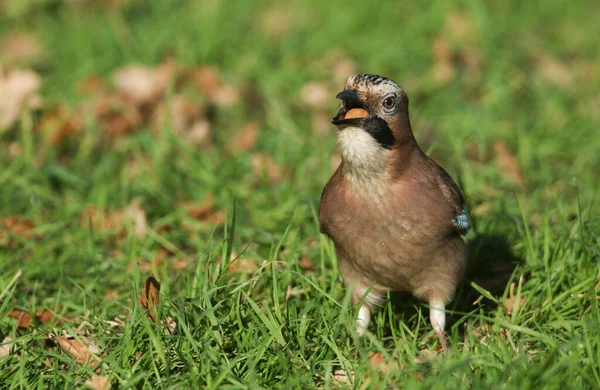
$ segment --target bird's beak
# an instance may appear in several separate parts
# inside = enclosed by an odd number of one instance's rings
[[[368,116],[366,115],[359,117],[354,117],[346,119],[346,114],[351,110],[357,108],[362,110],[367,113],[369,113],[365,106],[361,101],[358,96],[356,90],[344,90],[336,95],[336,98],[342,100],[344,103],[339,111],[334,118],[331,119],[332,124],[336,126],[341,129],[350,126],[355,126],[364,120],[364,116]]]

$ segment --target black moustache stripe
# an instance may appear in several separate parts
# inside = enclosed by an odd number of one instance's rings
[[[363,130],[372,136],[383,148],[388,149],[392,149],[395,142],[395,138],[390,128],[386,122],[382,119],[378,117],[369,117],[364,120],[363,125]]]

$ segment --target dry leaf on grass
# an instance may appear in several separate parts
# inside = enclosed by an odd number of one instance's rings
[[[203,96],[218,106],[223,107],[231,107],[239,102],[240,94],[238,89],[231,85],[226,85],[222,82],[220,73],[216,68],[208,66],[203,66],[192,71],[192,78],[196,86]]]
[[[78,113],[72,113],[66,105],[60,104],[53,109],[46,110],[36,127],[39,132],[43,134],[45,140],[52,146],[58,145],[82,130],[84,125],[82,116]]]
[[[369,364],[372,370],[379,373],[380,377],[384,377],[388,373],[397,370],[402,367],[398,363],[393,361],[385,363],[385,358],[383,354],[379,352],[374,353],[369,353]]]
[[[41,79],[38,74],[30,70],[15,69],[7,72],[0,68],[0,133],[8,129],[18,120],[21,113],[24,108],[36,108],[41,105],[40,98],[36,93],[41,85]]]
[[[77,87],[78,91],[84,94],[95,96],[94,95],[102,94],[109,90],[105,80],[97,74],[92,74],[80,81]]]
[[[108,382],[108,377],[99,375],[93,375],[84,383],[90,388],[96,390],[106,390],[110,388],[111,386],[109,380]]]
[[[9,313],[8,317],[15,319],[17,319],[17,327],[21,329],[28,329],[31,322],[31,315],[27,312],[23,310],[19,309],[14,309]]]
[[[514,282],[510,284],[509,291],[509,297],[504,301],[503,305],[508,315],[512,315],[512,313],[515,307],[516,301],[515,303],[516,297],[514,291],[515,287],[515,283]],[[526,296],[521,296],[518,305],[519,309],[523,305],[526,299]]]
[[[252,122],[243,127],[243,129],[234,136],[230,144],[230,151],[234,153],[250,151],[254,148],[256,141],[259,136],[259,126],[256,122]]]
[[[293,286],[289,285],[287,287],[285,298],[286,302],[289,298],[302,295],[306,293],[308,289],[304,289],[296,287],[291,287]]]
[[[502,173],[509,181],[515,182],[519,184],[523,184],[525,180],[522,172],[518,162],[516,158],[508,149],[505,143],[501,141],[495,141],[494,144],[494,148],[499,166]]]
[[[183,270],[187,268],[190,262],[190,258],[176,258],[174,254],[163,247],[160,247],[157,251],[152,261],[142,259],[137,261],[137,263],[141,271],[146,272],[152,272],[154,268],[158,269],[162,269],[164,264],[168,269],[173,268],[177,270]],[[134,267],[134,263],[131,263],[128,269],[130,271],[132,271]]]
[[[240,258],[236,252],[232,252],[230,258],[233,262],[229,264],[228,271],[231,272],[250,273],[255,272],[258,268],[258,262],[253,258]]]
[[[254,153],[252,157],[252,168],[255,175],[259,177],[263,177],[266,176],[270,183],[274,184],[282,179],[284,175],[284,171],[275,161],[271,156],[261,153]]]
[[[303,256],[299,262],[300,267],[304,269],[310,269],[314,268],[314,262],[309,258],[305,256]]]
[[[175,66],[173,62],[168,61],[155,68],[137,64],[127,66],[116,71],[113,75],[113,81],[119,92],[126,98],[135,104],[141,105],[153,102],[161,96],[170,84],[175,74]]]
[[[352,372],[348,373],[344,370],[343,369],[339,369],[334,372],[333,377],[333,382],[340,385],[351,385],[354,380],[354,373]]]
[[[35,226],[31,220],[17,216],[4,217],[0,216],[0,247],[14,248],[19,245],[19,241],[33,238],[36,234],[34,230]]]
[[[27,329],[31,325],[31,321],[32,317],[29,313],[23,310],[18,309],[14,309],[9,313],[8,317],[13,318],[18,320],[17,326],[22,329]],[[46,309],[40,309],[36,310],[34,318],[36,324],[41,324],[46,323],[52,320],[54,316],[52,312]]]
[[[41,323],[46,323],[52,320],[54,316],[52,312],[46,309],[40,309],[35,312],[35,316],[36,322]]]
[[[8,32],[0,42],[0,57],[4,63],[14,63],[34,60],[42,54],[42,46],[37,38],[30,34],[20,31]]]
[[[57,344],[74,359],[77,363],[82,364],[89,363],[92,367],[97,365],[101,362],[92,355],[100,355],[99,348],[88,342],[82,339],[81,341],[71,336],[54,336],[53,341]]]
[[[143,238],[147,233],[147,221],[145,213],[141,206],[141,201],[136,198],[124,209],[116,210],[99,210],[93,206],[87,207],[82,214],[82,218],[81,223],[83,227],[88,227],[90,219],[95,232],[113,233],[119,236],[123,236],[127,229],[127,224],[130,222],[137,237]]]
[[[171,317],[167,317],[162,321],[161,321],[166,327],[166,333],[171,335],[174,334],[177,328],[177,324],[175,320]]]
[[[216,210],[214,202],[215,197],[214,193],[209,193],[205,198],[198,202],[188,202],[184,204],[188,216],[195,219],[208,222],[214,224],[222,223],[225,219],[225,213],[220,210]]]
[[[13,344],[11,343],[12,339],[11,337],[5,337],[0,344],[0,359],[10,354]]]
[[[134,199],[131,203],[126,210],[128,217],[133,221],[135,233],[139,238],[145,237],[147,233],[147,220],[146,215],[144,211],[141,206],[141,201],[138,199]]]
[[[140,292],[139,300],[140,304],[144,309],[148,316],[152,321],[156,322],[157,318],[156,313],[159,301],[160,284],[154,277],[149,276],[145,282],[143,288]]]

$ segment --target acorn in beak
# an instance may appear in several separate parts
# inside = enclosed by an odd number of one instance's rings
[[[343,102],[341,109],[335,117],[331,119],[332,124],[339,127],[355,126],[361,123],[363,119],[369,116],[369,112],[365,106],[360,100],[356,90],[345,90],[337,94],[336,98],[342,100]]]

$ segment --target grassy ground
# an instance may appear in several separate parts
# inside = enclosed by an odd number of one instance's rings
[[[305,388],[345,386],[342,371],[355,388],[498,388],[598,388],[600,384],[600,222],[598,209],[600,73],[600,7],[593,2],[564,5],[561,1],[428,3],[383,1],[365,7],[314,1],[280,2],[275,10],[266,2],[127,1],[116,5],[34,1],[7,1],[1,10],[0,39],[18,31],[34,36],[42,52],[25,59],[11,59],[3,52],[4,69],[33,69],[41,79],[42,106],[24,111],[0,136],[0,334],[12,351],[0,359],[0,388],[67,388],[83,386],[90,377],[107,379],[116,388],[218,388]],[[373,318],[372,334],[362,340],[353,339],[353,311],[339,277],[332,244],[319,235],[316,216],[320,192],[333,170],[336,134],[326,121],[336,110],[335,98],[348,74],[355,71],[384,74],[398,81],[410,96],[413,127],[420,144],[459,181],[472,211],[476,231],[468,236],[474,270],[459,291],[448,331],[452,351],[438,357],[426,306],[408,296],[396,296]],[[118,95],[111,83],[117,71],[136,62],[153,68],[168,60],[177,75],[148,104],[119,99],[111,121],[82,106],[101,95]],[[202,141],[192,142],[186,126],[175,133],[175,118],[147,119],[183,94],[206,112],[195,114],[209,128]],[[235,98],[222,98],[224,86],[189,88],[188,70],[208,65],[216,68]],[[151,321],[138,302],[140,288],[150,274],[161,282],[158,322]],[[75,361],[78,353],[68,350],[77,340],[97,346],[91,365]],[[50,319],[39,316],[19,328],[15,308],[31,313],[48,309]],[[85,113],[75,132],[63,130],[80,108]],[[92,75],[104,87],[81,89],[81,83]],[[144,119],[127,121],[128,104]],[[62,333],[77,337],[61,348]],[[173,333],[166,326],[168,316],[178,325]],[[52,130],[65,133],[52,139]]]

